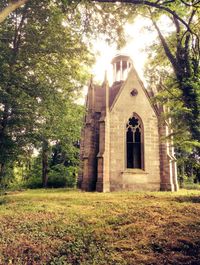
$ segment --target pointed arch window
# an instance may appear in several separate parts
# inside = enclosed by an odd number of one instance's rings
[[[137,115],[132,115],[134,116],[130,118],[126,126],[126,158],[127,168],[136,168],[143,169],[143,128],[142,123],[140,119]]]

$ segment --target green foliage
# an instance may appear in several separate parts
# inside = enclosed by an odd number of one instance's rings
[[[157,103],[161,105],[165,105],[165,109],[169,111],[164,114],[163,119],[172,118],[172,124],[174,141],[176,146],[181,147],[186,150],[190,150],[195,147],[199,147],[198,139],[192,137],[189,124],[190,120],[192,123],[191,116],[192,110],[185,106],[183,99],[183,93],[180,88],[180,84],[177,80],[174,74],[169,61],[166,56],[163,49],[157,41],[147,50],[149,57],[145,72],[147,80],[149,84],[150,89],[154,88],[153,89],[155,93],[155,99],[154,103]],[[170,48],[174,51],[176,46],[175,37],[174,31],[166,38],[171,45]],[[187,81],[189,84],[194,85],[188,78]]]
[[[52,188],[68,187],[73,188],[76,186],[77,176],[77,168],[72,166],[65,168],[67,167],[62,164],[57,164],[51,168],[48,174],[48,182],[47,187]]]
[[[194,151],[189,153],[181,149],[177,149],[177,154],[178,162],[177,160],[178,170],[178,177],[181,187],[185,187],[186,183],[187,184],[193,185],[195,183],[200,183],[200,160],[199,155],[195,152]]]
[[[24,157],[29,157],[29,151],[35,148],[39,149],[44,146],[45,141],[49,153],[49,146],[54,141],[61,143],[66,146],[65,149],[72,153],[74,140],[78,137],[81,125],[80,120],[82,108],[73,102],[78,98],[81,87],[85,84],[88,77],[87,70],[93,59],[83,41],[83,36],[78,30],[79,23],[78,19],[73,21],[66,21],[66,16],[70,15],[71,9],[68,14],[63,12],[61,6],[50,0],[46,0],[39,3],[38,1],[30,1],[7,18],[0,26],[0,74],[1,72],[0,84],[0,181],[10,175],[8,171],[16,162]],[[5,7],[6,3],[3,1],[0,5],[1,8]],[[37,172],[36,177],[40,175]]]
[[[1,182],[0,183],[0,193],[2,190],[2,192],[8,188],[11,182],[12,183],[14,181],[15,177],[14,171],[14,167],[11,163],[7,163],[7,170],[3,172],[3,177]]]
[[[23,186],[24,188],[28,188],[32,189],[41,188],[43,187],[42,182],[42,178],[37,175],[36,176],[32,176],[25,182]]]
[[[66,153],[66,149],[62,151],[63,146],[59,144],[59,153],[57,146],[52,147],[52,153],[50,158],[49,156],[48,165],[49,165],[48,169],[47,178],[48,176],[47,184],[47,188],[51,188],[68,187],[74,188],[76,186],[79,160],[74,155],[74,153]],[[8,188],[18,187],[25,188],[31,188],[31,189],[43,187],[42,178],[42,157],[40,153],[36,158],[32,159],[31,166],[26,175],[24,179],[20,179],[17,186],[16,179]],[[78,148],[74,147],[77,153],[80,152]],[[70,147],[70,144],[66,146]]]
[[[185,187],[188,182],[191,186],[195,182],[199,182],[199,169],[200,163],[199,159],[200,149],[200,108],[199,71],[199,62],[200,54],[197,47],[200,35],[199,27],[196,23],[199,19],[199,13],[196,6],[189,7],[182,1],[170,1],[170,3],[161,3],[162,6],[167,6],[177,14],[183,21],[177,19],[168,12],[164,12],[170,19],[172,31],[167,33],[159,28],[159,18],[163,15],[163,10],[158,7],[155,13],[153,9],[150,18],[158,27],[157,32],[160,34],[158,39],[152,46],[148,48],[149,58],[146,68],[146,73],[151,89],[153,89],[156,95],[153,102],[159,106],[165,106],[165,112],[161,118],[162,121],[167,119],[171,121],[171,127],[173,130],[172,136],[176,150],[176,155],[178,159],[178,176],[181,187]],[[186,29],[186,24],[189,27]],[[189,28],[191,31],[187,32]]]
[[[42,186],[42,168],[41,157],[39,156],[35,158],[32,158],[32,161],[30,169],[27,173],[27,175],[24,181],[22,182],[24,187],[26,188],[30,188],[32,189],[37,188],[41,188]]]
[[[182,189],[183,188],[187,190],[200,190],[200,184],[198,183],[199,184],[195,183],[191,183],[185,182],[187,183],[183,183]]]

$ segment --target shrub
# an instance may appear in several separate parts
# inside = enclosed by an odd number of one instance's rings
[[[27,188],[34,189],[38,188],[42,188],[42,178],[41,176],[35,175],[36,176],[31,176],[30,179],[29,177],[27,181],[25,181],[24,186]]]
[[[200,190],[200,184],[194,183],[184,183],[181,188],[183,188],[189,190]]]
[[[75,187],[76,183],[76,176],[77,168],[75,167],[69,166],[71,167],[66,167],[62,164],[57,164],[51,168],[49,173],[48,174],[48,181],[47,186],[50,187],[56,188],[65,187]]]

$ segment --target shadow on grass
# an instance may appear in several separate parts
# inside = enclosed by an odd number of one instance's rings
[[[0,206],[3,205],[7,204],[8,201],[7,200],[5,197],[0,197]]]
[[[181,197],[176,197],[174,200],[181,203],[186,203],[184,202],[193,203],[200,203],[200,196],[179,196]]]
[[[176,246],[172,247],[171,250],[174,251],[181,252],[185,254],[187,256],[193,256],[195,257],[199,255],[200,249],[200,241],[195,241],[193,242],[188,240],[180,239],[179,239]]]
[[[185,264],[186,265],[195,265],[200,264],[200,241],[194,241],[191,239],[176,239],[178,240],[174,240],[171,242],[159,242],[151,244],[150,247],[153,251],[157,257],[157,261],[153,263],[147,263],[149,262],[145,263],[149,265],[156,264],[154,265],[160,264],[181,265]]]

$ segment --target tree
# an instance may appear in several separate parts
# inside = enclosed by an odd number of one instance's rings
[[[42,169],[42,181],[43,187],[47,187],[48,182],[49,172],[56,166],[60,164],[66,167],[73,166],[78,166],[78,157],[79,150],[76,144],[80,138],[80,134],[82,123],[83,111],[83,107],[71,102],[65,97],[61,98],[59,97],[56,101],[54,96],[54,100],[52,105],[49,100],[47,102],[48,106],[43,110],[48,110],[48,115],[47,113],[42,117],[46,117],[38,133],[38,139],[39,147],[41,151]],[[58,156],[61,158],[59,162]]]
[[[87,70],[92,58],[85,45],[82,40],[82,33],[76,29],[79,22],[73,21],[73,26],[68,20],[65,24],[65,16],[59,5],[56,5],[54,1],[46,0],[39,3],[36,1],[27,2],[23,7],[18,9],[7,18],[0,26],[0,44],[1,48],[0,57],[0,70],[1,74],[0,89],[0,180],[4,177],[7,168],[14,163],[20,155],[25,154],[27,149],[36,145],[41,140],[40,136],[46,124],[50,124],[50,118],[54,116],[55,112],[53,112],[59,104],[64,107],[70,107],[75,97],[87,78]],[[62,105],[65,100],[69,105]]]

